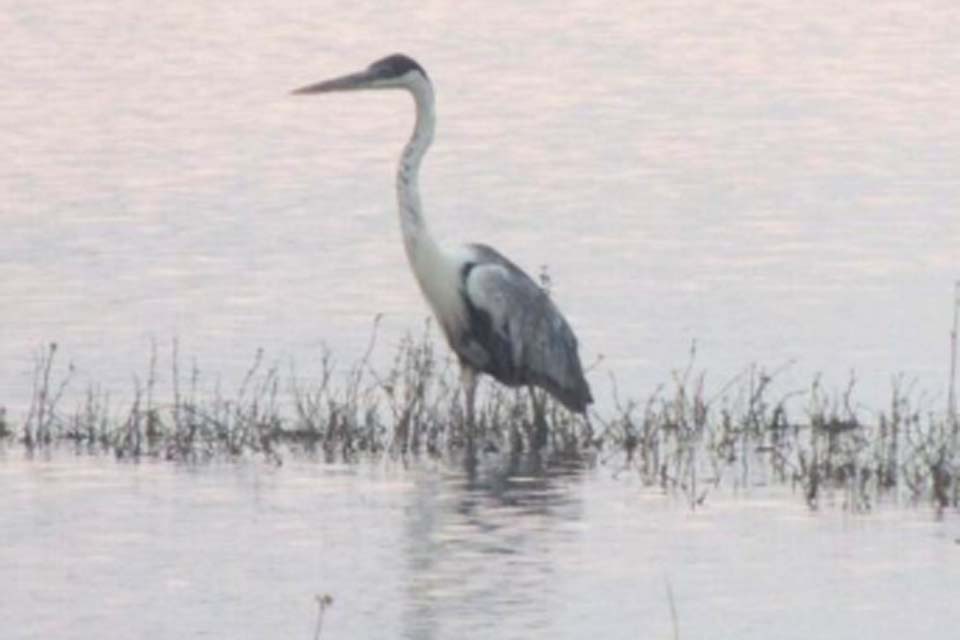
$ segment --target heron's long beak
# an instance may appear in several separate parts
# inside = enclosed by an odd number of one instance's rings
[[[369,70],[359,72],[343,76],[302,87],[291,92],[296,95],[341,91],[354,90],[369,88],[376,78]]]

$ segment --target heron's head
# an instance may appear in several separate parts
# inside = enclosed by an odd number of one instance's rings
[[[397,53],[376,61],[364,70],[306,86],[295,90],[294,94],[307,94],[368,89],[404,88],[410,90],[425,82],[429,84],[429,79],[423,68],[414,60],[406,55]]]

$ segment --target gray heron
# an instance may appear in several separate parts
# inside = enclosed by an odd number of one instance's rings
[[[411,93],[416,106],[415,128],[400,157],[396,180],[400,222],[406,255],[419,286],[460,363],[468,430],[473,432],[475,393],[479,374],[484,372],[509,387],[524,386],[542,388],[574,413],[584,413],[593,399],[581,366],[576,336],[545,290],[514,263],[489,246],[472,243],[451,251],[438,245],[429,232],[422,211],[418,182],[420,165],[432,141],[436,120],[434,90],[427,73],[416,61],[401,53],[380,59],[361,71],[299,88],[293,94],[308,94],[371,89],[401,89]],[[531,387],[535,413],[542,424],[542,407],[538,407],[536,395]],[[544,445],[542,433],[538,445]]]

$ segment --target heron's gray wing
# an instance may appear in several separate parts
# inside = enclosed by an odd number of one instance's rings
[[[487,357],[487,362],[473,364],[508,385],[532,384],[544,388],[570,409],[582,412],[592,400],[588,384],[584,378],[578,352],[577,341],[567,322],[546,293],[521,270],[491,249],[482,246],[484,261],[468,264],[464,271],[464,298],[470,314],[470,338],[481,346]]]

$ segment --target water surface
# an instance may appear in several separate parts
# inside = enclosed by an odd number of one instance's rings
[[[311,638],[315,617],[314,593],[329,593],[336,599],[324,622],[323,638],[672,638],[667,582],[674,595],[681,637],[780,638],[787,639],[865,637],[884,639],[948,637],[960,622],[954,596],[960,575],[960,529],[953,514],[938,522],[927,509],[885,510],[853,516],[833,504],[814,514],[797,497],[760,489],[740,496],[712,494],[705,507],[692,512],[683,502],[637,486],[628,473],[615,478],[610,467],[507,477],[490,471],[473,482],[456,472],[394,464],[337,466],[289,459],[280,468],[256,463],[185,468],[169,464],[130,464],[70,456],[30,461],[8,453],[0,466],[0,572],[7,586],[0,607],[4,638]]]
[[[5,156],[0,171],[0,399],[16,418],[28,400],[34,349],[53,340],[77,366],[77,389],[96,381],[116,400],[145,369],[152,340],[160,344],[160,371],[170,369],[170,341],[229,389],[244,375],[257,347],[309,377],[326,341],[342,363],[363,353],[374,314],[385,313],[377,363],[385,363],[402,333],[420,328],[427,311],[405,266],[394,210],[393,166],[413,120],[409,100],[396,93],[293,99],[290,88],[354,69],[397,49],[424,63],[439,90],[438,136],[422,173],[430,227],[445,241],[488,241],[533,273],[548,264],[556,297],[578,331],[586,361],[607,357],[591,381],[607,403],[606,373],[615,372],[626,394],[641,397],[683,364],[695,339],[700,363],[718,385],[749,363],[796,362],[783,387],[805,386],[818,370],[836,387],[855,369],[869,404],[880,405],[892,374],[902,371],[939,402],[944,390],[952,282],[960,275],[960,123],[960,9],[954,2],[642,2],[509,3],[241,2],[223,4],[5,1],[0,16],[5,55],[0,72],[0,128]],[[288,460],[280,469],[256,463],[196,468],[58,456],[28,462],[9,452],[0,463],[1,621],[4,638],[186,637],[311,638],[316,592],[334,595],[323,637],[414,638],[673,637],[665,583],[673,586],[682,638],[944,637],[960,625],[953,595],[960,580],[955,516],[937,522],[925,508],[847,515],[838,503],[811,514],[797,496],[765,491],[713,496],[696,512],[605,468],[471,482],[454,471],[383,465],[336,466]]]
[[[749,363],[798,362],[785,386],[806,385],[817,370],[839,385],[855,370],[871,403],[885,395],[890,375],[902,371],[943,397],[952,282],[958,275],[960,167],[959,8],[952,2],[773,3],[737,2],[572,3],[562,11],[538,3],[357,3],[243,2],[215,8],[184,2],[72,3],[7,1],[0,17],[6,49],[0,110],[6,160],[0,174],[3,232],[0,236],[0,388],[9,404],[25,403],[34,348],[55,339],[78,366],[78,378],[120,392],[145,365],[152,339],[167,358],[172,338],[207,371],[237,381],[257,348],[312,374],[322,341],[334,344],[342,361],[361,354],[374,313],[385,312],[382,363],[401,334],[419,327],[427,311],[405,266],[394,212],[392,167],[413,120],[409,100],[396,93],[297,99],[287,95],[292,87],[354,69],[385,53],[400,49],[419,57],[438,86],[438,139],[423,171],[423,191],[433,231],[445,241],[489,241],[534,273],[549,264],[557,298],[579,332],[586,360],[606,355],[605,366],[641,396],[684,364],[692,340],[698,340],[700,362],[719,383]]]

